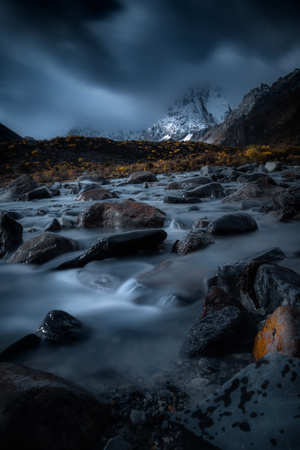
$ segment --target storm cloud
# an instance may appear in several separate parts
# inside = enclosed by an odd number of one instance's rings
[[[262,82],[269,84],[300,66],[300,6],[297,0],[229,0],[225,2],[220,0],[119,0],[53,0],[41,1],[2,0],[0,4],[0,62],[0,122],[22,135],[45,138],[63,133],[73,126],[86,126],[109,129],[137,129],[151,125],[186,88],[207,81],[214,86],[221,86],[235,107],[240,102],[244,94]]]

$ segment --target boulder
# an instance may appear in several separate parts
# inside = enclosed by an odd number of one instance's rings
[[[81,321],[64,311],[58,310],[53,310],[48,312],[43,321],[41,325],[36,332],[36,336],[45,341],[50,342],[55,344],[66,345],[74,344],[79,342],[85,340],[87,336],[87,332],[84,327]]]
[[[242,188],[226,197],[222,201],[222,203],[240,202],[244,200],[249,200],[258,199],[263,203],[271,201],[273,195],[277,195],[282,192],[282,188],[270,177],[261,178],[242,187]]]
[[[29,175],[25,174],[12,181],[0,195],[0,201],[10,201],[17,200],[22,197],[22,195],[33,190],[37,188],[38,186],[37,182]]]
[[[242,173],[238,171],[233,168],[225,168],[227,169],[222,170],[220,174],[223,178],[222,181],[228,181],[226,182],[232,181],[236,181],[241,174]]]
[[[22,225],[12,218],[9,214],[1,213],[0,216],[0,258],[4,257],[6,253],[12,251],[16,247],[21,244],[22,241],[23,229]]]
[[[267,319],[262,329],[256,336],[253,351],[254,358],[257,360],[269,353],[274,353],[276,352],[281,353],[287,356],[296,357],[300,358],[300,307],[284,306],[279,306]]]
[[[188,234],[181,239],[176,241],[173,247],[174,252],[180,255],[185,255],[190,253],[204,248],[210,244],[214,243],[214,240],[208,235],[204,232],[200,230],[191,230]]]
[[[251,172],[252,172],[258,167],[258,163],[248,163],[238,167],[237,170],[244,173]]]
[[[78,245],[77,241],[56,234],[51,232],[45,232],[28,240],[19,247],[16,252],[12,254],[8,260],[9,263],[41,264],[46,262],[55,257],[68,252],[78,250]]]
[[[52,374],[10,363],[0,363],[0,427],[1,449],[6,450],[16,449],[21,450],[38,449],[49,450],[58,449],[79,450],[91,448],[99,441],[104,433],[109,421],[109,408],[101,403],[86,391],[77,385]]]
[[[299,418],[300,362],[298,358],[293,358],[278,354],[269,354],[255,363],[250,364],[203,401],[188,409],[171,415],[171,421],[181,425],[184,432],[192,433],[194,448],[205,449],[213,448],[225,450],[258,449],[299,449]]]
[[[278,171],[282,170],[283,165],[282,164],[281,162],[275,161],[273,162],[267,162],[265,165],[266,170],[269,172]]]
[[[83,174],[77,178],[77,181],[91,181],[97,183],[105,184],[109,184],[109,182],[103,175],[97,174]]]
[[[127,181],[128,184],[141,184],[145,182],[156,182],[158,181],[155,175],[149,172],[143,171],[139,171],[130,175],[130,176]]]
[[[46,186],[42,186],[33,190],[22,195],[21,200],[24,201],[30,201],[39,199],[43,199],[52,198],[54,195],[52,191]]]
[[[172,190],[181,189],[194,188],[196,184],[197,185],[204,185],[212,182],[211,178],[200,176],[196,176],[198,177],[194,177],[182,180],[183,181],[173,182],[169,183],[165,188],[165,190]]]
[[[115,192],[111,192],[106,189],[99,188],[97,189],[93,189],[85,191],[78,195],[79,196],[75,199],[78,201],[87,201],[102,200],[114,198],[119,198],[117,194]]]
[[[156,250],[167,237],[167,233],[163,230],[141,230],[137,231],[133,231],[109,236],[96,241],[85,253],[71,260],[67,261],[55,268],[59,270],[79,267],[83,267],[91,261],[100,260],[107,258],[128,256],[145,250]]]
[[[200,198],[196,197],[185,198],[181,197],[165,196],[163,201],[164,203],[175,204],[188,204],[197,203],[201,203],[202,201]]]
[[[245,309],[242,305],[239,300],[232,296],[227,293],[218,286],[212,286],[209,291],[204,300],[202,311],[201,319],[222,309],[228,306],[233,306],[243,311]]]
[[[281,221],[285,221],[293,219],[300,219],[300,185],[296,186],[292,186],[284,190],[277,195],[272,198],[273,205],[267,211],[273,211],[279,216]]]
[[[235,213],[224,215],[212,221],[208,226],[206,231],[210,234],[217,235],[230,235],[234,234],[245,233],[254,231],[258,229],[257,223],[252,216],[246,213]]]
[[[254,289],[257,301],[258,301],[259,305],[265,309],[266,313],[273,313],[276,308],[281,305],[298,306],[300,307],[300,275],[292,270],[288,268],[269,263],[260,265],[257,271],[254,283]]]
[[[183,356],[195,357],[198,356],[217,356],[224,355],[241,351],[250,351],[252,350],[256,332],[256,326],[259,319],[253,314],[243,311],[233,306],[226,306],[220,310],[196,320],[189,333],[186,340],[183,345],[181,352]]]
[[[119,228],[151,228],[163,226],[167,215],[159,209],[142,202],[136,202],[132,200],[127,200],[120,203],[96,203],[84,209],[79,215],[77,220],[79,227],[84,228],[108,227]]]
[[[49,225],[48,225],[44,231],[47,232],[49,231],[50,232],[60,231],[61,230],[61,226],[59,222],[55,217]]]
[[[223,186],[219,183],[215,182],[213,182],[193,188],[192,188],[188,190],[183,193],[183,197],[190,197],[209,198],[215,198],[217,199],[225,197],[224,190]]]
[[[268,175],[262,172],[254,172],[256,173],[252,173],[248,174],[246,173],[239,176],[236,180],[238,182],[243,183],[247,183],[256,181],[260,179],[264,179],[269,178]]]

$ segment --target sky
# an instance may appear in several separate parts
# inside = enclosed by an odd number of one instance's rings
[[[82,0],[0,0],[0,122],[22,136],[32,136],[37,139],[45,139],[64,134],[73,126],[109,130],[147,128],[162,116],[172,104],[188,87],[196,87],[206,82],[215,87],[221,87],[233,107],[237,107],[245,94],[262,83],[271,84],[279,78],[300,67],[300,1],[294,0]]]

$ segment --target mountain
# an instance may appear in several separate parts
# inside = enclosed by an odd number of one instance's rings
[[[244,146],[253,144],[266,145],[282,143],[300,145],[300,70],[296,69],[291,73],[275,82],[270,87],[264,83],[258,88],[252,90],[246,94],[238,108],[232,111],[228,116],[223,123],[214,126],[203,136],[202,140],[207,143],[212,143],[220,145],[237,146]]]
[[[199,140],[211,127],[224,121],[231,111],[229,103],[219,88],[213,88],[207,84],[206,86],[194,89],[189,89],[185,95],[179,100],[175,101],[174,105],[168,110],[167,114],[160,119],[152,126],[148,128],[144,136],[144,140],[155,141],[159,141],[171,139],[176,140]]]
[[[0,122],[0,142],[8,142],[17,139],[17,140],[21,140],[23,139],[21,136],[14,132],[13,131],[2,124]]]
[[[88,127],[74,127],[68,131],[65,135],[89,137],[102,137],[112,139],[117,141],[134,140],[138,140],[142,139],[142,135],[144,134],[144,131],[132,131],[134,130],[124,131],[120,130],[114,131],[106,131],[102,129],[98,130],[93,129]]]

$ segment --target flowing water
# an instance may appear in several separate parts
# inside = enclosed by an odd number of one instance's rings
[[[215,274],[220,263],[239,259],[268,248],[278,246],[286,253],[287,259],[281,263],[299,270],[300,260],[292,254],[300,250],[299,223],[280,223],[254,208],[248,211],[257,221],[259,229],[252,233],[231,237],[215,237],[215,243],[204,249],[186,256],[179,256],[171,252],[174,242],[187,234],[196,219],[206,217],[210,220],[232,211],[241,211],[241,204],[222,204],[220,200],[205,200],[197,205],[198,210],[189,211],[195,205],[162,203],[165,195],[180,196],[180,191],[164,191],[166,183],[193,176],[190,174],[158,176],[159,183],[149,184],[149,189],[139,185],[123,185],[115,179],[107,189],[117,191],[120,199],[107,200],[113,202],[129,198],[146,202],[165,211],[167,216],[164,228],[168,235],[163,248],[156,253],[92,262],[83,268],[64,271],[50,271],[53,266],[83,252],[98,238],[127,230],[65,228],[58,233],[75,239],[79,242],[80,250],[71,255],[64,255],[39,267],[6,263],[5,258],[0,264],[0,350],[29,333],[34,333],[48,311],[55,309],[64,310],[81,320],[89,328],[90,338],[85,342],[73,347],[48,350],[42,349],[29,355],[26,363],[31,366],[86,383],[89,377],[111,371],[134,377],[171,370],[170,365],[176,358],[184,340],[194,320],[200,316],[205,292],[205,279]],[[14,202],[1,204],[1,210],[13,212],[24,229],[24,241],[44,230],[54,217],[75,222],[78,214],[90,202],[77,202],[70,189],[62,188],[60,197],[30,202]],[[165,269],[149,275],[147,285],[142,285],[138,279],[138,275],[152,271],[159,263],[170,261]],[[230,192],[240,186],[235,183],[229,183],[224,186]],[[280,173],[275,178],[280,182]]]

